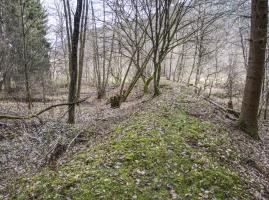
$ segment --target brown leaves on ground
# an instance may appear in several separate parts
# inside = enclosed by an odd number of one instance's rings
[[[159,98],[165,99],[165,101],[174,103],[178,100],[178,106],[182,107],[190,115],[199,118],[203,121],[209,121],[228,131],[232,146],[224,150],[236,149],[238,156],[235,160],[227,160],[223,157],[223,161],[235,168],[244,177],[252,181],[249,189],[253,191],[257,199],[269,199],[269,136],[269,131],[268,122],[261,121],[260,124],[261,129],[260,133],[261,141],[255,141],[238,129],[236,122],[227,118],[224,114],[211,104],[195,94],[192,89],[184,86],[168,82],[170,88],[164,87],[162,90],[162,95],[153,99],[148,95],[141,98],[141,93],[139,89],[134,91],[126,103],[123,103],[120,109],[111,109],[107,101],[115,92],[111,91],[106,100],[96,100],[94,91],[92,91],[93,97],[88,100],[77,107],[77,125],[71,127],[65,123],[66,119],[66,108],[58,108],[44,115],[45,123],[41,124],[37,121],[1,121],[0,126],[0,191],[6,186],[7,182],[12,180],[22,174],[29,172],[34,172],[47,163],[59,145],[66,151],[58,155],[56,163],[63,162],[69,159],[72,153],[80,149],[86,148],[109,138],[111,127],[126,119],[131,114],[160,104]],[[185,142],[193,146],[199,146],[199,141],[194,138],[188,138]],[[7,105],[12,106],[10,102],[2,104],[1,113],[8,113]],[[23,110],[23,105],[19,103],[12,112],[19,111],[19,115]],[[51,97],[58,102],[65,97],[64,95],[57,97]],[[172,197],[176,197],[176,194],[171,187],[170,192]],[[260,187],[259,193],[255,188]],[[42,106],[42,102],[36,104]],[[222,104],[221,100],[217,103]],[[137,173],[145,173],[141,171]],[[218,101],[218,99],[213,100]]]

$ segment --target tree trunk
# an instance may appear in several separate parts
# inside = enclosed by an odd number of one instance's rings
[[[68,55],[69,61],[68,65],[69,73],[71,73],[71,47],[72,49],[71,44],[71,37],[72,31],[71,20],[71,16],[70,9],[68,9],[69,7],[67,5],[68,1],[63,0],[64,9],[64,13],[66,25],[67,40],[68,48]],[[70,77],[70,74],[69,75]]]
[[[77,57],[78,44],[80,28],[80,22],[82,7],[82,0],[77,0],[77,6],[76,11],[74,17],[74,26],[72,38],[72,42],[71,59],[71,69],[70,78],[69,93],[68,102],[73,104],[76,100],[77,78]],[[68,112],[69,114],[68,119],[68,123],[72,124],[75,123],[75,104],[72,105],[70,103],[69,108]]]
[[[199,40],[198,55],[198,57],[196,69],[196,74],[195,81],[194,85],[197,86],[198,86],[199,82],[200,82],[200,78],[202,69],[201,69],[203,53],[202,50],[203,52],[203,41],[204,39],[203,34]]]
[[[161,69],[160,64],[161,63],[154,63],[154,76],[153,74],[154,78],[154,96],[158,96],[160,95],[159,80],[160,80],[159,78]]]
[[[266,96],[265,105],[264,116],[264,120],[268,119],[267,118],[267,115],[269,103],[269,90],[268,92],[267,90]],[[268,90],[268,88],[266,89]]]
[[[83,15],[82,19],[84,19],[81,23],[80,43],[79,58],[79,66],[78,81],[77,98],[78,99],[80,98],[81,86],[82,82],[83,66],[84,62],[84,58],[85,44],[86,40],[87,22],[88,14],[89,4],[88,0],[85,0],[83,7]]]
[[[264,69],[265,53],[266,49],[268,12],[268,0],[252,0],[252,10],[251,29],[250,46],[248,64],[246,83],[245,87],[244,94],[239,122],[240,126],[243,130],[254,138],[259,138],[258,133],[258,110],[259,106],[262,83],[263,78],[264,74]]]
[[[11,85],[11,77],[9,72],[6,72],[4,76],[3,85],[4,83],[5,92],[9,93],[7,94],[11,93],[12,90]]]
[[[22,37],[23,49],[23,59],[24,71],[25,81],[26,97],[28,105],[28,109],[30,113],[32,109],[32,101],[31,92],[30,83],[29,72],[29,68],[27,59],[26,38],[25,30],[24,15],[25,15],[24,10],[24,2],[21,0],[20,0],[21,18]]]
[[[196,59],[198,51],[198,43],[197,45],[198,41],[198,37],[196,37],[195,49],[194,56],[193,64],[188,78],[187,83],[189,86],[191,79],[192,75],[195,68],[196,63]]]
[[[168,80],[171,80],[172,70],[172,64],[173,56],[173,52],[172,50],[169,64],[169,71]]]

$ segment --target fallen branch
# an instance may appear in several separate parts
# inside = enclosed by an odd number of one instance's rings
[[[67,151],[69,151],[70,146],[74,143],[77,138],[83,133],[84,133],[84,131],[80,131],[71,141],[67,146],[66,152]]]
[[[208,98],[203,96],[201,96],[203,99],[212,104],[222,111],[226,113],[232,114],[234,117],[239,118],[240,114],[241,113],[232,109],[226,108],[220,105]]]
[[[52,105],[34,114],[26,115],[22,116],[10,115],[0,115],[0,119],[4,119],[19,120],[28,120],[34,118],[38,118],[39,120],[38,116],[48,111],[57,107],[72,105],[79,104],[85,101],[90,98],[90,97],[91,96],[87,97],[78,101],[71,103],[63,103]]]
[[[233,119],[231,120],[235,120],[239,118],[240,116],[240,112],[229,108],[226,108],[213,101],[207,97],[206,97],[202,95],[200,95],[203,99],[212,104],[219,109],[224,112],[232,115],[237,118],[235,119],[228,116],[228,118]],[[200,89],[200,88],[194,85],[190,84],[187,86],[195,87],[193,88],[199,89]]]

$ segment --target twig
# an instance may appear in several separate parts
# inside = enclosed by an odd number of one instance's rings
[[[70,147],[75,141],[84,131],[80,131],[71,141],[68,145],[66,151],[68,151]]]

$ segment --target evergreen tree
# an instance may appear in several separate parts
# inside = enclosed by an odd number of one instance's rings
[[[27,72],[29,76],[29,87],[31,87],[31,81],[37,77],[40,79],[40,75],[49,75],[49,50],[50,46],[46,39],[46,15],[39,0],[3,0],[5,1],[1,7],[2,29],[1,34],[2,42],[4,39],[6,47],[5,52],[7,60],[0,67],[2,79],[5,79],[4,84],[5,89],[11,89],[11,79],[13,83],[15,83],[14,87],[18,87],[23,86],[23,82],[25,82],[25,64],[27,67]]]

